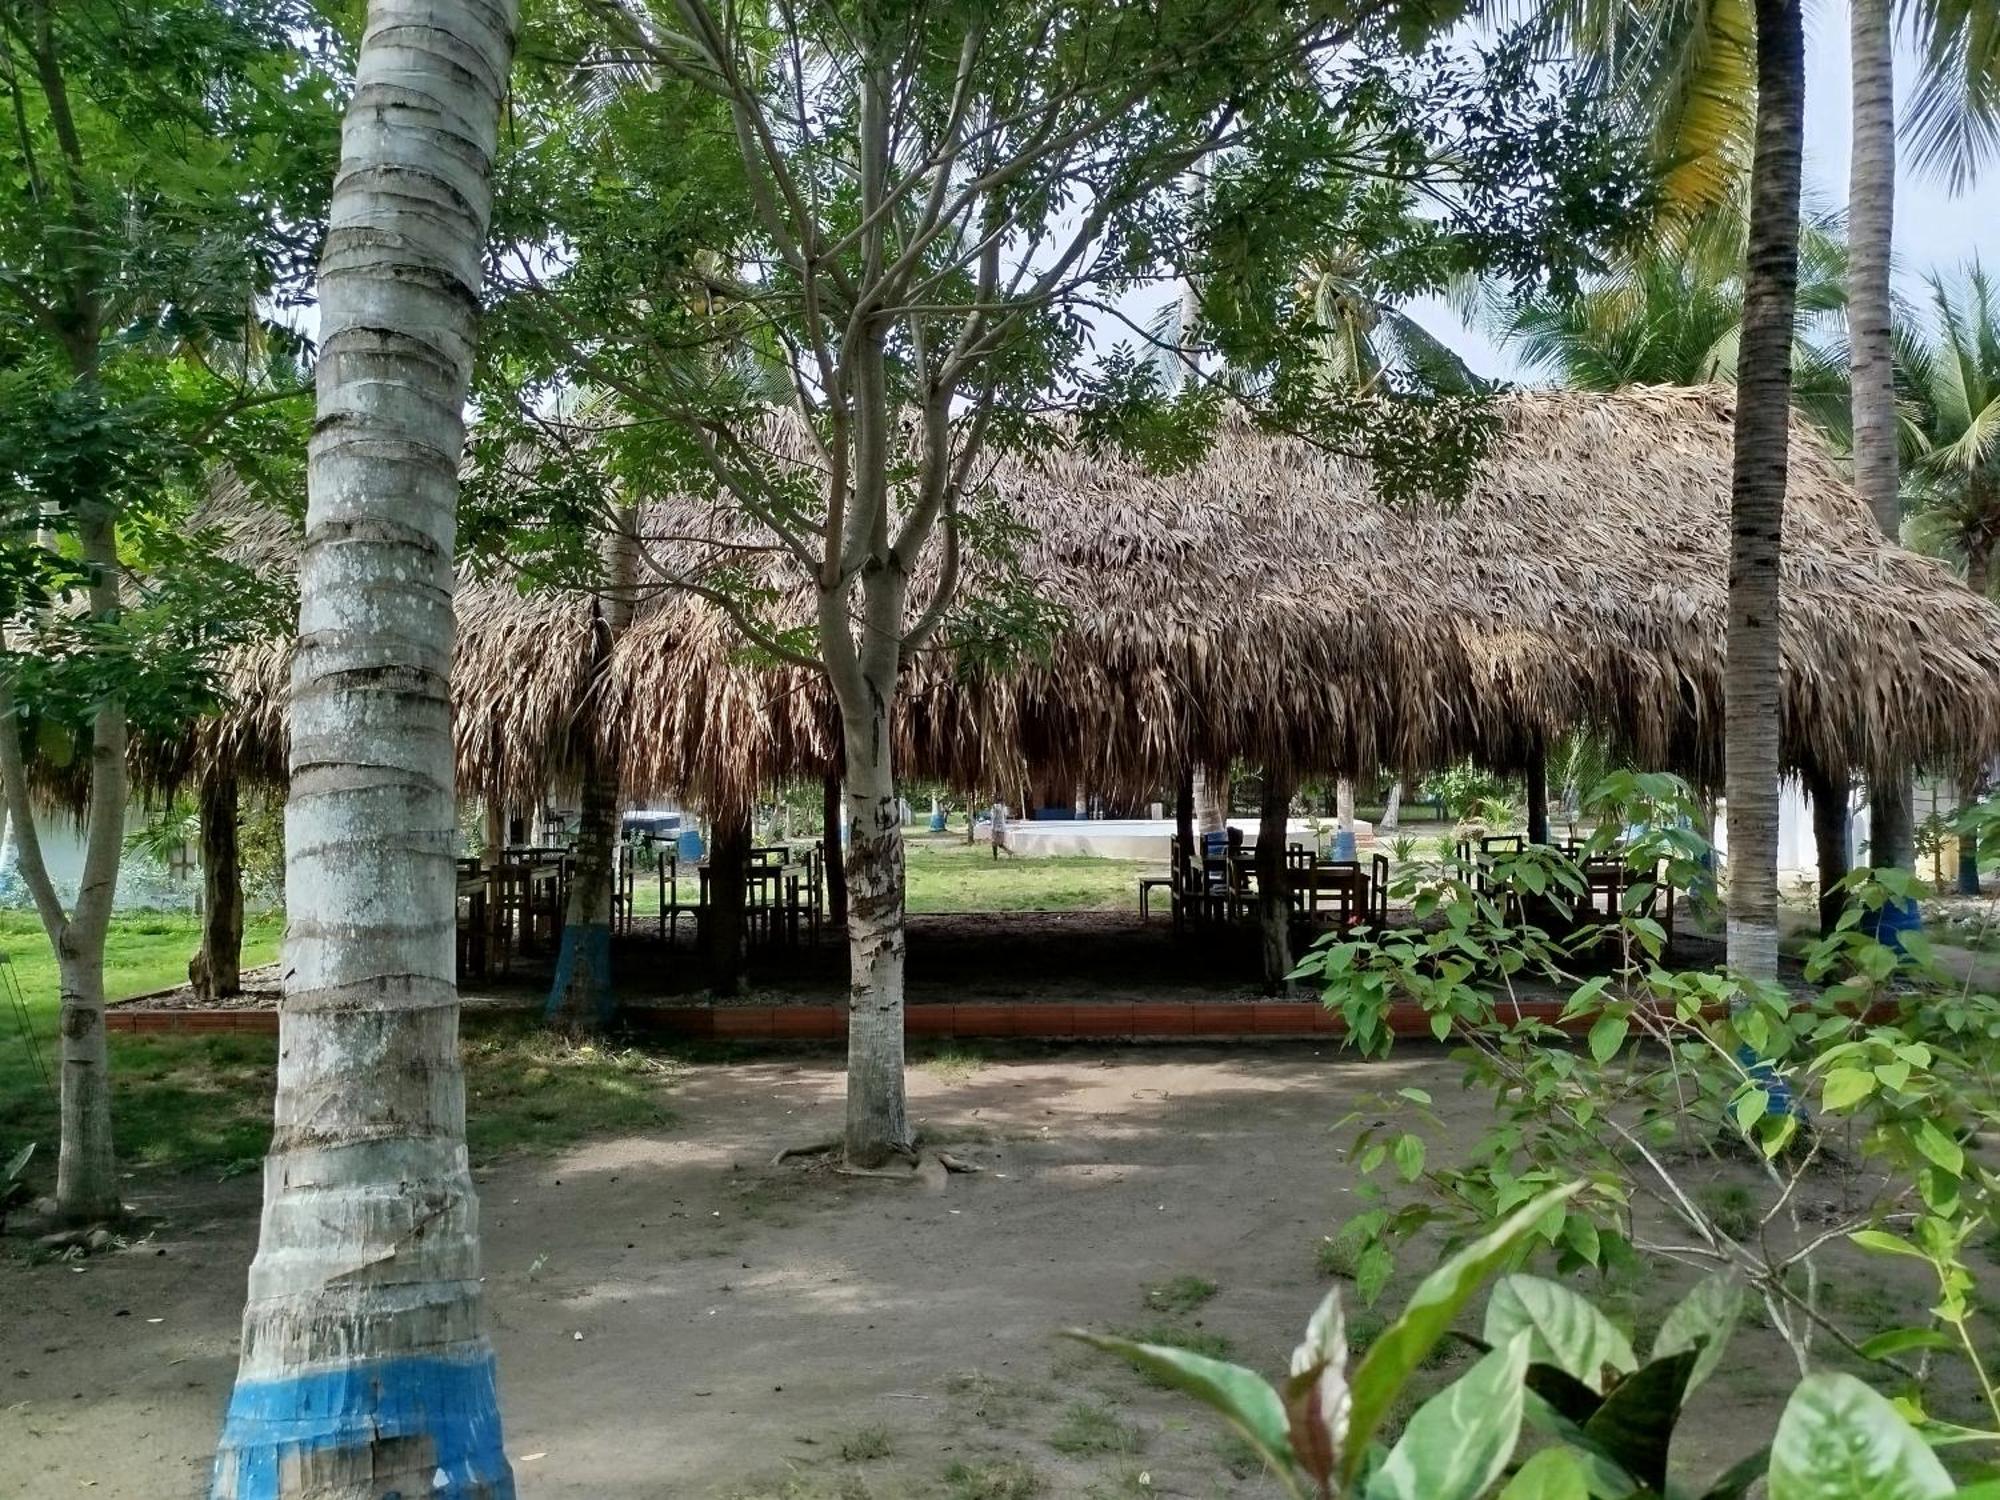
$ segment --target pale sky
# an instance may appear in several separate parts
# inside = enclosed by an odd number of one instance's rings
[[[1974,189],[1954,198],[1940,182],[1914,173],[1903,164],[1897,187],[1895,235],[1898,292],[1915,303],[1924,294],[1921,277],[1932,269],[1952,274],[1976,253],[1991,267],[2000,269],[2000,167],[1990,167]],[[1846,3],[1808,5],[1805,187],[1808,201],[1836,207],[1846,203],[1850,139],[1848,13]],[[1460,352],[1477,374],[1518,380],[1530,378],[1509,351],[1498,349],[1478,330],[1463,327],[1454,313],[1432,298],[1410,304],[1420,321]],[[1898,111],[1907,99],[1917,58],[1908,46],[1899,46],[1896,57]]]

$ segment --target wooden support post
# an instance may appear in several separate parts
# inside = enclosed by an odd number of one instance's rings
[[[1810,769],[1803,777],[1811,803],[1818,868],[1818,906],[1821,934],[1832,933],[1846,903],[1838,884],[1850,871],[1849,834],[1850,781],[1846,776],[1832,776]]]
[[[239,850],[238,783],[234,773],[212,770],[202,776],[199,792],[199,818],[203,899],[201,945],[189,965],[189,980],[196,994],[206,1001],[239,996],[244,907]]]
[[[1290,778],[1267,766],[1263,778],[1258,842],[1255,855],[1265,991],[1276,996],[1291,988],[1287,978],[1293,965],[1290,944],[1290,896],[1285,857],[1292,786]]]
[[[1531,754],[1525,769],[1526,837],[1529,845],[1547,845],[1549,841],[1549,813],[1545,750],[1538,743]]]
[[[847,890],[844,848],[841,835],[841,816],[844,804],[844,789],[840,771],[831,769],[823,778],[823,859],[826,883],[826,909],[829,922],[837,928],[844,928],[847,920]]]
[[[711,841],[708,853],[709,877],[706,909],[703,918],[711,991],[718,996],[737,995],[744,988],[744,962],[743,947],[747,864],[751,840],[748,810],[718,810],[711,812]]]

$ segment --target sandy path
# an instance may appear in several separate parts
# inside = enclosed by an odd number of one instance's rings
[[[768,1166],[775,1147],[834,1134],[842,1081],[834,1058],[699,1067],[673,1086],[676,1123],[661,1135],[601,1140],[552,1158],[506,1160],[482,1174],[488,1278],[510,1450],[523,1496],[888,1500],[919,1496],[1273,1495],[1265,1480],[1224,1467],[1215,1430],[1185,1406],[1050,1335],[1062,1325],[1129,1326],[1159,1320],[1142,1307],[1142,1288],[1182,1272],[1212,1278],[1221,1290],[1183,1323],[1229,1337],[1239,1358],[1275,1369],[1324,1285],[1312,1267],[1313,1244],[1348,1210],[1337,1120],[1375,1095],[1415,1081],[1473,1110],[1441,1056],[1411,1048],[1374,1067],[1297,1048],[1138,1048],[989,1062],[966,1074],[914,1071],[915,1113],[989,1171],[934,1191]],[[171,1219],[156,1241],[75,1269],[0,1261],[0,1489],[11,1495],[159,1499],[198,1495],[235,1364],[236,1325],[256,1212],[254,1179],[133,1187],[133,1197]],[[1076,1402],[1123,1407],[1128,1430],[1077,1425]],[[1040,1488],[1006,1486],[1031,1473]]]

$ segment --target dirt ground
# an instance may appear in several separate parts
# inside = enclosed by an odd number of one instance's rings
[[[1459,1090],[1456,1066],[1420,1047],[1370,1065],[1304,1043],[1288,1047],[1148,1048],[945,1055],[912,1071],[913,1109],[930,1135],[986,1169],[938,1188],[854,1180],[771,1160],[777,1147],[829,1137],[839,1129],[842,1072],[832,1054],[691,1066],[670,1085],[674,1121],[658,1134],[601,1139],[554,1156],[506,1159],[481,1174],[489,1313],[500,1360],[508,1448],[523,1497],[689,1497],[693,1500],[1012,1500],[1125,1496],[1252,1497],[1278,1493],[1216,1425],[1116,1365],[1053,1336],[1063,1326],[1176,1329],[1225,1339],[1233,1356],[1274,1372],[1325,1286],[1313,1249],[1353,1209],[1342,1119],[1406,1083],[1428,1087],[1460,1140],[1477,1133],[1487,1101]],[[151,1239],[78,1265],[0,1259],[0,1493],[158,1500],[199,1495],[236,1362],[237,1323],[256,1226],[257,1182],[139,1179],[129,1196],[167,1221]],[[1746,1328],[1676,1458],[1708,1473],[1766,1436],[1789,1376],[1768,1337]],[[1180,1275],[1214,1281],[1213,1299],[1178,1313],[1148,1309],[1146,1291]]]

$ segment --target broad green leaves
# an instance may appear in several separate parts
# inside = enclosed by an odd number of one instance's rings
[[[1418,1409],[1380,1469],[1371,1477],[1365,1492],[1366,1500],[1475,1500],[1502,1473],[1515,1448],[1521,1423],[1532,1335],[1525,1329],[1482,1358],[1468,1372]]]
[[[1720,1360],[1742,1312],[1744,1297],[1742,1285],[1724,1274],[1706,1278],[1669,1312],[1656,1335],[1650,1356],[1655,1360],[1691,1348],[1699,1351],[1687,1381],[1687,1390],[1692,1393],[1713,1371]]]
[[[1171,1388],[1186,1392],[1223,1417],[1275,1472],[1289,1476],[1295,1466],[1287,1415],[1278,1393],[1263,1378],[1239,1366],[1174,1347],[1149,1344],[1072,1329],[1069,1336],[1122,1357]]]
[[[1853,1377],[1835,1372],[1808,1376],[1794,1392],[1781,1417],[1773,1447],[1768,1486],[1769,1500],[1941,1500],[1954,1494],[1954,1484],[1940,1462],[1890,1402]]]
[[[1421,1282],[1402,1315],[1372,1344],[1352,1377],[1353,1395],[1348,1448],[1339,1470],[1345,1482],[1356,1474],[1362,1453],[1402,1387],[1484,1281],[1540,1227],[1545,1217],[1579,1191],[1581,1183],[1573,1183],[1536,1197],[1484,1235],[1463,1248]]]
[[[1482,1332],[1487,1343],[1497,1347],[1520,1333],[1529,1334],[1531,1362],[1553,1365],[1601,1394],[1608,1387],[1607,1375],[1628,1374],[1637,1368],[1637,1360],[1627,1337],[1584,1297],[1557,1283],[1519,1273],[1500,1279],[1488,1303]]]
[[[1549,1448],[1532,1456],[1499,1493],[1497,1500],[1589,1500],[1589,1492],[1584,1471],[1573,1454],[1562,1448]]]

